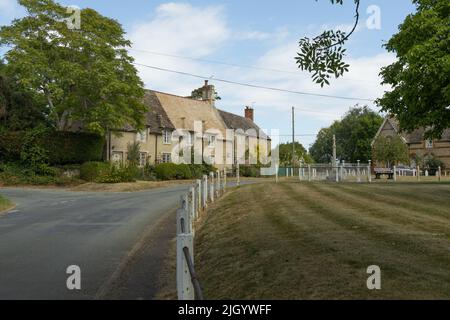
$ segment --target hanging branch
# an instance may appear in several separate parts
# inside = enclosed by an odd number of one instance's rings
[[[354,0],[356,5],[355,23],[352,29],[348,34],[340,30],[335,31],[331,30],[324,31],[321,35],[311,39],[307,37],[303,38],[299,41],[300,51],[295,59],[301,70],[305,70],[312,73],[312,79],[323,87],[325,84],[330,85],[329,78],[333,75],[338,78],[348,71],[349,65],[343,61],[346,50],[342,47],[345,43],[355,31],[358,25],[360,16],[359,12],[360,6],[360,0]],[[343,0],[329,0],[334,4],[343,4]]]

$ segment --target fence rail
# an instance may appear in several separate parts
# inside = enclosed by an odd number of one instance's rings
[[[194,255],[195,223],[205,211],[209,203],[213,202],[224,194],[226,190],[227,176],[227,170],[225,170],[203,176],[202,180],[197,180],[187,193],[182,196],[180,202],[180,206],[177,212],[177,292],[179,300],[203,300],[203,294],[199,280],[195,270]]]

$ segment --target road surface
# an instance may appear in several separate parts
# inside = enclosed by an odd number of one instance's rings
[[[91,299],[108,297],[132,299],[150,298],[162,263],[165,247],[171,238],[175,237],[175,210],[181,195],[187,190],[188,186],[179,186],[170,188],[129,193],[94,193],[53,190],[18,189],[0,189],[0,194],[5,195],[18,205],[6,214],[0,214],[0,299]],[[153,249],[157,256],[145,259],[150,263],[145,270],[140,269],[142,279],[130,279],[130,283],[141,285],[132,293],[126,288],[120,288],[123,292],[118,295],[110,292],[124,268],[124,263],[136,247],[149,232],[159,233]],[[81,290],[71,291],[67,289],[66,282],[69,276],[66,272],[67,266],[75,265],[81,267]],[[159,225],[162,220],[169,221],[169,227]]]

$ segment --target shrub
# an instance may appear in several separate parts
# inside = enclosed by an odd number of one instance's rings
[[[153,181],[157,180],[155,168],[155,166],[148,164],[142,169],[140,178],[145,181]]]
[[[260,177],[260,167],[255,165],[247,165],[245,166],[241,166],[239,167],[240,175],[244,177]]]
[[[88,161],[101,161],[103,156],[104,138],[96,134],[53,131],[42,131],[37,133],[33,129],[34,144],[27,143],[27,135],[30,139],[30,133],[22,131],[20,132],[6,132],[0,133],[0,153],[2,156],[1,161],[17,161],[22,159],[22,152],[25,152],[25,159],[30,157],[26,154],[30,152],[30,148],[41,148],[32,150],[35,155],[38,151],[47,150],[48,164],[52,165],[81,164]]]
[[[108,171],[104,172],[98,176],[95,180],[95,182],[102,183],[116,183],[131,182],[135,182],[137,177],[139,176],[140,172],[139,168],[133,165],[123,165],[117,166],[113,165],[110,166]]]
[[[160,164],[155,167],[155,171],[156,177],[160,180],[173,180],[176,178],[177,172],[177,165],[172,163],[163,163],[161,164]]]
[[[109,163],[101,162],[85,162],[80,168],[80,178],[83,180],[91,182],[95,181],[99,176],[109,173],[111,169],[111,165]]]

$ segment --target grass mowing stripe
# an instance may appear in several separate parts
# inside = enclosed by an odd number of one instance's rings
[[[356,206],[341,199],[334,199],[326,194],[322,194],[314,189],[314,184],[307,184],[308,193],[297,193],[297,199],[301,201],[309,207],[315,210],[324,217],[330,219],[345,228],[349,229],[353,229],[354,225],[359,227],[353,231],[363,236],[369,237],[375,241],[380,242],[385,244],[387,248],[392,248],[398,251],[401,257],[402,252],[415,253],[414,258],[419,262],[426,263],[428,259],[432,259],[437,263],[448,266],[450,263],[450,257],[445,251],[448,246],[448,240],[440,242],[438,239],[430,239],[435,243],[432,245],[424,245],[423,241],[418,240],[419,236],[408,236],[385,232],[378,226],[362,224],[361,214],[358,213],[360,209]],[[295,184],[284,184],[283,187],[289,189],[295,193]],[[313,200],[311,195],[319,196],[321,201]],[[333,201],[335,205],[330,205]]]
[[[371,190],[363,191],[364,186],[348,186],[340,185],[339,187],[333,186],[328,186],[315,184],[314,188],[320,192],[322,192],[335,199],[341,198],[347,202],[351,203],[356,207],[368,213],[377,219],[374,223],[382,222],[384,225],[386,220],[392,221],[396,225],[392,225],[393,228],[402,229],[406,231],[412,227],[419,230],[429,233],[433,236],[440,233],[443,236],[448,233],[450,234],[450,221],[440,216],[437,218],[433,216],[429,217],[424,212],[407,208],[400,200],[396,201],[383,201],[383,199]]]
[[[446,219],[450,219],[450,201],[448,207],[441,201],[436,201],[437,199],[424,205],[419,202],[426,202],[424,193],[416,193],[405,191],[394,190],[383,188],[373,188],[372,185],[358,185],[357,187],[343,184],[341,188],[351,191],[353,193],[365,198],[369,197],[373,200],[379,201],[396,206],[400,206],[420,213],[419,210],[426,211],[428,214],[442,217]],[[431,194],[428,198],[429,200],[432,196]]]

